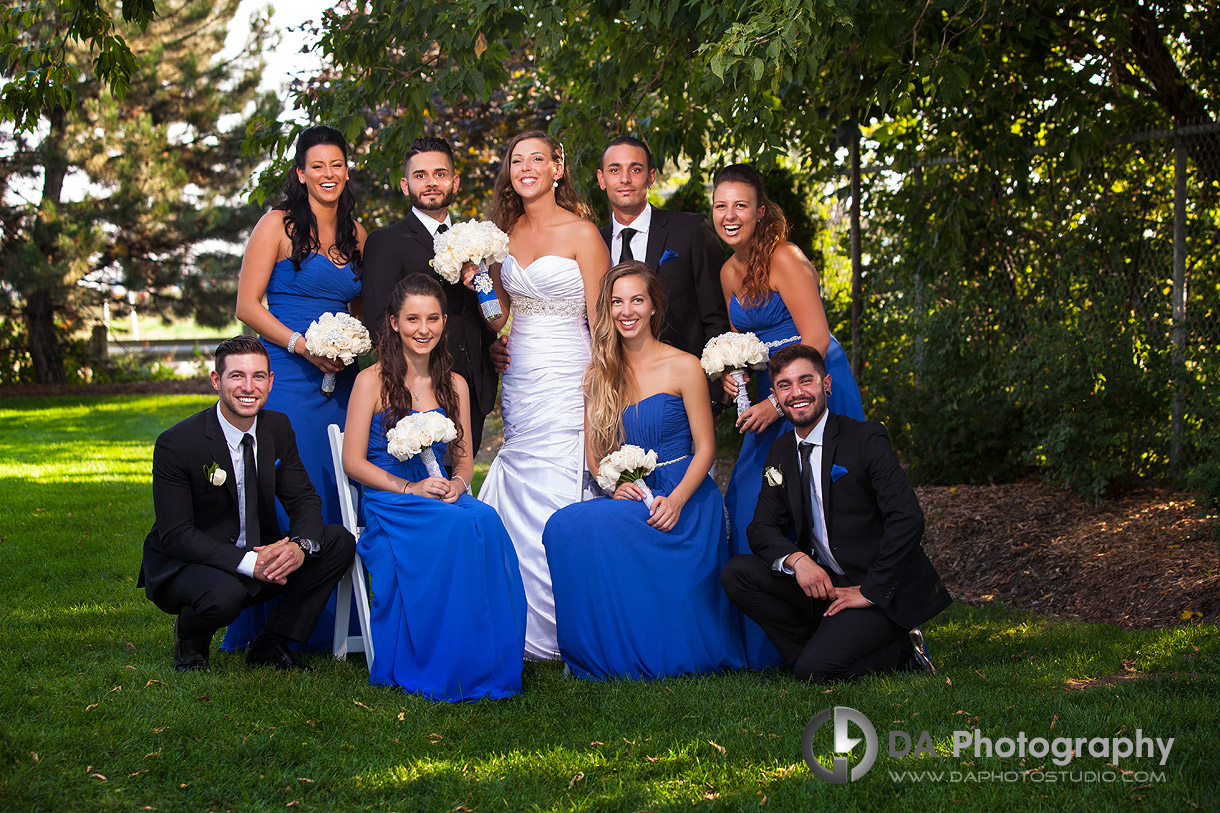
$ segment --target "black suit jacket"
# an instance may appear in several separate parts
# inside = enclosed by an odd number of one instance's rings
[[[665,210],[653,206],[649,231],[645,261],[658,275],[668,300],[665,328],[661,337],[663,341],[698,357],[709,339],[730,330],[719,274],[724,261],[724,254],[711,222],[705,215]],[[601,228],[601,235],[609,249],[613,236],[613,223]],[[676,256],[661,262],[667,251]]]
[[[363,252],[362,279],[362,301],[366,320],[375,334],[380,332],[393,289],[402,278],[411,273],[425,273],[440,281],[446,295],[447,327],[447,345],[454,360],[455,369],[468,383],[473,401],[480,415],[487,415],[494,406],[497,387],[497,377],[489,355],[489,348],[496,338],[482,315],[476,294],[462,284],[445,282],[430,265],[434,252],[432,236],[413,211],[401,220],[368,235]]]
[[[925,520],[914,492],[892,450],[885,429],[880,423],[859,421],[829,413],[823,439],[821,489],[830,549],[845,574],[847,584],[859,585],[862,593],[898,625],[910,629],[923,623],[952,603],[921,543]],[[764,474],[755,514],[747,532],[751,549],[769,564],[798,550],[813,554],[812,518],[805,515],[795,435],[788,431],[772,444],[765,465],[778,469],[784,482],[777,486],[769,485]],[[837,465],[846,471],[836,480],[831,472]]]
[[[307,537],[323,544],[322,504],[299,457],[295,436],[286,414],[262,409],[257,422],[256,435],[260,539],[247,542],[247,550],[236,547],[240,524],[237,489],[230,453],[214,405],[165,430],[156,441],[153,459],[153,495],[155,522],[144,543],[143,560],[138,584],[153,594],[188,563],[205,564],[233,574],[249,548],[259,544],[271,544],[283,537],[276,518],[275,499],[279,499],[289,517],[289,535]],[[206,473],[214,462],[227,474],[224,484],[213,486]]]

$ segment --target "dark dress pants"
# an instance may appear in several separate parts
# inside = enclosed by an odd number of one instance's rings
[[[190,640],[209,641],[217,630],[232,623],[243,609],[278,596],[283,597],[268,619],[265,628],[300,643],[308,639],[331,593],[354,559],[356,541],[342,525],[324,525],[322,551],[312,556],[306,556],[301,567],[288,576],[286,585],[270,583],[199,564],[187,564],[150,599],[162,610],[179,617],[179,635]]]
[[[752,553],[732,557],[722,573],[721,581],[730,599],[767,634],[786,664],[793,666],[797,678],[818,681],[845,679],[876,671],[893,671],[904,656],[904,647],[910,647],[905,630],[893,622],[877,606],[843,610],[828,618],[822,616],[832,602],[811,598],[804,593],[793,576],[773,570],[764,560]],[[846,580],[830,573],[835,586],[846,586]]]

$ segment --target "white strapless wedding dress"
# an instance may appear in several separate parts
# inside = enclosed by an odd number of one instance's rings
[[[552,660],[559,657],[550,573],[542,541],[543,528],[554,511],[580,500],[584,466],[580,436],[584,423],[583,375],[590,359],[590,338],[586,313],[584,287],[578,264],[572,259],[544,254],[523,269],[510,254],[501,267],[501,281],[511,299],[512,325],[508,341],[510,364],[503,376],[501,395],[504,441],[479,492],[479,499],[496,508],[513,542],[519,561],[527,599],[526,652],[529,657]]]

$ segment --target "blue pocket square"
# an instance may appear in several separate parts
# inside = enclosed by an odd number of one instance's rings
[[[831,467],[831,474],[832,482],[836,481],[849,473],[847,469],[839,465],[836,464]]]
[[[282,460],[278,458],[277,457],[274,464],[274,468],[278,469],[281,465],[282,464]]]
[[[658,265],[663,265],[671,261],[679,259],[679,255],[671,249],[666,249],[661,256]]]

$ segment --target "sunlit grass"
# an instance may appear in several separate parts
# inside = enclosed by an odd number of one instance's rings
[[[989,607],[955,606],[925,628],[941,674],[872,677],[831,687],[800,685],[784,673],[740,674],[653,682],[588,683],[566,678],[556,664],[527,664],[521,697],[446,706],[369,683],[359,655],[343,663],[318,656],[312,675],[289,675],[248,669],[238,654],[214,653],[211,673],[180,675],[171,669],[170,621],[135,588],[142,541],[152,521],[149,472],[153,440],[162,429],[212,402],[204,396],[0,400],[0,538],[6,554],[0,596],[5,652],[0,659],[0,799],[4,810],[460,810],[677,810],[696,806],[722,810],[900,809],[1216,809],[1220,772],[1210,754],[1220,722],[1220,639],[1212,625],[1133,633]],[[889,770],[1046,770],[1050,764],[951,755],[954,731],[977,728],[991,736],[1119,736],[1137,729],[1176,739],[1163,781],[1136,788],[1131,783],[904,783],[889,778]],[[870,774],[847,788],[811,778],[800,753],[801,732],[813,713],[837,704],[864,712],[878,730],[882,751]],[[897,758],[885,751],[887,730],[929,731],[939,754]],[[1090,770],[1106,763],[1085,757]]]

